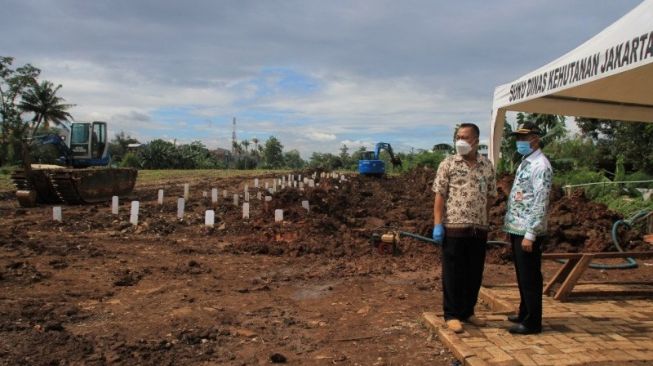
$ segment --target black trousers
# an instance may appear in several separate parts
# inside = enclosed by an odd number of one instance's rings
[[[474,314],[474,308],[477,302],[478,295],[482,281],[486,253],[487,233],[478,237],[445,237],[442,250],[443,307],[445,320],[455,319],[465,320]]]
[[[510,238],[512,246],[513,258],[515,265],[517,281],[521,300],[520,301],[518,317],[522,324],[530,329],[541,329],[542,323],[542,303],[543,281],[541,270],[542,244],[543,238],[538,237],[534,243],[532,252],[523,252],[521,244],[524,236],[510,234]]]

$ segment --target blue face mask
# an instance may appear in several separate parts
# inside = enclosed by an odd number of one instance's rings
[[[516,141],[517,152],[523,156],[528,155],[533,152],[533,150],[530,145],[530,141]]]

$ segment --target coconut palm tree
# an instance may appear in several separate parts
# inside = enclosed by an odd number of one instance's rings
[[[250,144],[251,143],[247,140],[243,140],[241,143],[241,144],[244,148],[245,149],[245,153],[248,153],[248,147]]]
[[[47,128],[51,124],[58,125],[73,118],[67,110],[75,105],[72,104],[65,104],[63,98],[56,95],[59,90],[62,86],[60,85],[54,87],[53,83],[48,81],[44,81],[39,84],[34,84],[32,88],[27,91],[22,95],[22,99],[19,105],[20,110],[24,112],[33,112],[34,116],[31,123],[33,129],[30,134],[32,138],[42,124]]]

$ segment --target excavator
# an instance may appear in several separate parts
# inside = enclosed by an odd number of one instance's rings
[[[379,158],[381,150],[385,149],[389,154],[393,168],[401,167],[402,163],[399,157],[396,157],[390,144],[384,142],[380,142],[375,145],[374,151],[368,151],[364,152],[362,158],[359,162],[358,166],[359,174],[366,176],[383,176],[385,173],[385,162]]]
[[[132,193],[137,177],[137,170],[130,168],[109,168],[111,160],[108,151],[108,135],[106,122],[95,121],[93,122],[72,122],[69,129],[69,133],[62,137],[56,134],[49,134],[32,138],[28,146],[52,145],[58,153],[57,165],[33,164],[25,163],[22,169],[17,169],[12,173],[11,178],[17,190],[16,195],[21,207],[32,207],[38,203],[54,204],[58,203],[73,204],[96,203],[110,200],[112,196],[124,196]]]

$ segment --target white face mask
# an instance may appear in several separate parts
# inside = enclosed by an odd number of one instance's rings
[[[459,155],[466,155],[471,152],[472,148],[472,147],[467,141],[463,140],[458,140],[455,145],[456,151]]]

